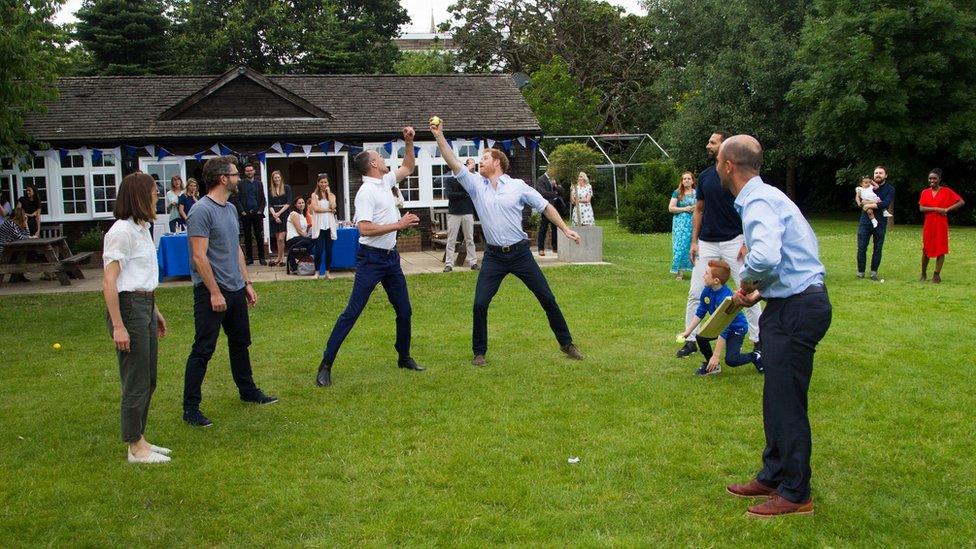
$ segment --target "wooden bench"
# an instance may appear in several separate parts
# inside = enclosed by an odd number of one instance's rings
[[[57,278],[62,286],[71,285],[69,277],[83,279],[84,275],[78,264],[91,259],[91,252],[72,254],[67,244],[65,237],[28,239],[9,242],[4,246],[2,255],[0,255],[0,282],[8,275],[24,274],[30,272],[40,272]]]
[[[39,234],[39,238],[58,238],[63,236],[63,224],[57,223],[59,224],[42,224],[40,228]]]

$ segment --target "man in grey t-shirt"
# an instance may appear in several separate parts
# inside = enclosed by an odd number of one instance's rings
[[[183,404],[185,421],[191,425],[205,427],[213,424],[200,410],[201,388],[209,360],[214,353],[221,325],[227,335],[232,373],[242,401],[266,404],[276,402],[278,398],[267,395],[256,386],[253,380],[248,348],[251,343],[248,308],[257,304],[257,297],[246,268],[244,255],[238,241],[239,229],[236,207],[227,200],[237,187],[240,178],[234,156],[223,156],[208,160],[203,167],[203,176],[210,190],[190,211],[187,222],[194,296],[195,339],[186,365]]]

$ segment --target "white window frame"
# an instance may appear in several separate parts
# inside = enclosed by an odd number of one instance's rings
[[[115,156],[115,166],[95,166],[92,157],[91,151],[89,151],[87,160],[90,167],[90,172],[88,177],[89,197],[89,210],[91,214],[91,219],[108,219],[114,217],[114,198],[113,201],[113,208],[106,212],[96,212],[95,207],[95,184],[94,179],[95,175],[112,175],[115,179],[115,189],[117,198],[119,187],[121,183],[122,162],[121,151],[120,147],[112,149],[99,149],[103,156],[108,155]]]
[[[57,170],[56,181],[58,202],[57,203],[58,216],[60,220],[70,221],[91,219],[91,209],[89,203],[90,194],[88,181],[89,165],[85,151],[80,151],[68,154],[67,158],[76,157],[81,160],[81,167],[62,167],[62,159],[59,153],[56,165]],[[66,213],[64,195],[65,188],[63,178],[66,177],[80,177],[82,185],[81,188],[85,194],[81,202],[87,210],[81,213]],[[49,191],[48,195],[49,203],[51,198],[51,194]]]
[[[419,183],[419,200],[404,201],[404,208],[446,207],[448,203],[447,197],[435,201],[433,194],[433,165],[446,165],[446,161],[437,152],[432,156],[425,151],[431,149],[436,150],[436,142],[416,142],[413,144],[421,149],[415,160]],[[399,151],[404,148],[403,140],[395,140],[393,144],[393,149],[388,158],[384,158],[385,164],[393,170],[398,169],[404,161]],[[379,151],[381,156],[386,156],[384,147],[385,143],[377,143],[364,143],[364,148]],[[453,149],[456,155],[461,147],[474,144],[473,140],[464,140],[458,139],[453,142]],[[484,149],[484,144],[479,144],[478,153],[474,158],[477,160]],[[458,155],[462,161],[471,156],[467,155],[462,157]]]
[[[45,180],[45,199],[42,203],[40,222],[44,223],[58,220],[60,200],[52,203],[52,196],[60,196],[60,185],[56,183],[56,179],[51,173],[54,168],[50,153],[46,151],[36,151],[42,153],[37,155],[30,153],[31,168],[25,171],[21,171],[16,159],[14,160],[17,177],[16,192],[18,197],[23,195],[25,187],[24,178],[28,177],[33,178],[42,176]],[[34,158],[43,160],[43,168],[33,168]],[[42,213],[46,203],[47,213]]]
[[[12,166],[8,169],[4,169],[0,164],[0,178],[8,178],[9,184],[9,195],[4,196],[2,188],[0,188],[0,205],[9,202],[12,208],[16,207],[19,196],[18,184],[18,173],[16,160],[11,158],[4,158],[4,161],[10,162]]]

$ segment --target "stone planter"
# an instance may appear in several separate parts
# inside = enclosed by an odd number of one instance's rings
[[[530,247],[535,246],[538,241],[538,229],[525,229],[526,234],[527,233],[530,244]]]
[[[421,235],[417,234],[418,235],[404,236],[398,236],[397,241],[397,250],[401,252],[418,252],[422,250],[422,240]]]
[[[600,226],[573,226],[572,229],[580,235],[582,242],[578,245],[567,238],[561,231],[557,231],[558,247],[558,260],[562,262],[579,263],[603,262],[603,232]]]

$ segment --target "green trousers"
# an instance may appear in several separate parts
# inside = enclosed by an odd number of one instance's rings
[[[123,323],[130,337],[130,352],[117,351],[122,392],[121,409],[121,422],[122,440],[127,443],[133,443],[141,438],[145,430],[150,402],[156,387],[158,350],[157,323],[153,297],[124,292],[119,293],[119,304]],[[107,319],[109,334],[113,332],[110,318]]]

